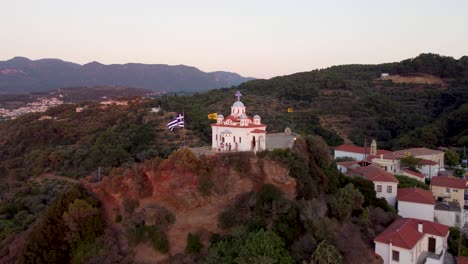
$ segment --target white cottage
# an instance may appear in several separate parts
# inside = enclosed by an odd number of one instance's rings
[[[356,169],[348,168],[348,175],[358,175],[364,178],[373,182],[375,189],[377,198],[385,198],[388,203],[394,208],[396,204],[397,191],[397,187],[399,182],[394,175],[384,170],[384,169],[372,166],[364,166],[366,167],[354,168]]]
[[[440,264],[444,263],[444,258],[447,248],[447,239],[449,234],[449,230],[447,226],[429,221],[409,218],[400,218],[396,220],[379,235],[374,239],[375,245],[375,253],[381,256],[384,264],[403,263],[407,264],[426,263],[436,263]]]
[[[403,217],[412,218],[430,221],[434,221],[434,216],[435,200],[433,196],[431,191],[419,188],[413,187],[408,188],[399,188],[397,196],[398,206],[398,214]]]
[[[256,115],[252,117],[247,115],[245,105],[240,100],[241,94],[238,90],[236,94],[237,100],[232,106],[230,115],[225,117],[221,114],[218,115],[216,123],[211,124],[212,130],[212,149],[216,151],[258,151],[266,149],[266,124],[262,124],[260,116]]]

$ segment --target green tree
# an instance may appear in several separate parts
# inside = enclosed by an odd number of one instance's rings
[[[459,157],[458,153],[451,149],[449,149],[445,151],[445,164],[447,164],[449,166],[453,167],[459,164]]]
[[[250,233],[247,237],[244,243],[240,246],[239,251],[239,256],[235,260],[236,263],[253,263],[251,264],[269,263],[273,264],[274,263],[295,263],[287,250],[286,250],[284,241],[278,236],[273,232],[269,231],[265,231],[262,229],[258,231]]]
[[[312,255],[312,259],[311,264],[340,264],[343,262],[343,258],[340,253],[334,246],[329,244],[324,240],[317,246],[317,248]]]
[[[331,199],[330,204],[330,210],[332,215],[337,218],[341,220],[345,220],[349,218],[354,210],[360,209],[364,202],[364,198],[362,194],[350,183],[343,188],[339,189]]]
[[[413,178],[408,177],[403,175],[395,175],[399,182],[398,184],[398,188],[403,188],[416,187],[421,188],[427,190],[431,189],[430,188],[428,185],[420,181]]]
[[[189,233],[187,237],[187,241],[186,250],[184,250],[188,253],[198,253],[203,248],[203,244],[201,243],[199,235]]]
[[[419,170],[418,170],[420,167],[419,163],[421,159],[411,156],[407,156],[402,158],[401,157],[400,163],[402,168],[407,168],[414,171],[419,172]]]

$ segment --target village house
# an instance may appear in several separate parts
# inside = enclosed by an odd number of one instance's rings
[[[365,161],[344,161],[342,162],[337,162],[337,167],[340,172],[345,174],[347,173],[349,169],[354,169],[370,165],[370,163]]]
[[[447,249],[447,239],[449,234],[449,230],[447,226],[429,221],[410,218],[400,218],[395,221],[374,239],[375,245],[375,253],[382,257],[384,264],[399,263],[411,264],[422,263],[443,263],[445,254]]]
[[[377,145],[375,140],[373,140],[370,147],[366,148],[350,144],[347,144],[336,147],[334,151],[334,159],[347,157],[352,158],[357,161],[364,160],[365,160],[367,156],[379,156],[382,154],[392,154],[392,152],[387,150],[381,150],[377,149]]]
[[[406,218],[412,218],[430,221],[434,221],[434,213],[435,201],[431,191],[419,188],[413,187],[408,188],[398,188],[397,199],[398,203],[397,206],[399,215]]]
[[[402,158],[400,157],[412,156],[420,159],[433,161],[438,164],[438,171],[444,171],[444,152],[436,150],[434,150],[426,148],[412,148],[408,149],[400,150],[393,152],[396,156]]]
[[[360,176],[364,178],[373,182],[375,189],[377,198],[385,198],[389,204],[393,207],[395,207],[396,203],[398,181],[394,175],[380,168],[372,166],[366,166],[353,169],[349,169],[348,174],[352,176]]]
[[[468,204],[465,200],[465,189],[467,186],[467,180],[450,176],[438,176],[432,178],[431,183],[431,188],[433,195],[438,201],[455,202],[459,204],[462,209],[465,205]]]
[[[418,164],[419,165],[418,170],[424,175],[426,179],[432,179],[432,177],[436,177],[437,176],[440,169],[439,163],[436,162],[432,160],[422,159],[421,159]]]
[[[463,226],[466,218],[463,212],[458,203],[450,202],[437,202],[435,206],[434,215],[435,215],[434,220],[435,222],[443,224],[448,226],[461,228]]]
[[[388,153],[390,154],[371,155],[367,156],[366,160],[374,164],[378,164],[388,172],[394,174],[396,174],[400,169],[400,160],[396,158],[396,156],[392,153]]]

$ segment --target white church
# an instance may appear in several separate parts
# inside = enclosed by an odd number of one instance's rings
[[[254,114],[253,118],[247,115],[245,105],[240,100],[241,94],[238,90],[236,94],[237,100],[231,107],[231,114],[225,118],[221,113],[217,117],[217,122],[212,124],[212,147],[213,151],[260,151],[266,149],[266,124],[262,124],[260,116]]]

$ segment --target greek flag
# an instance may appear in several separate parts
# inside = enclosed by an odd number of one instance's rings
[[[179,114],[167,124],[167,128],[171,131],[173,131],[174,128],[179,127],[184,127],[184,116],[183,114]]]

